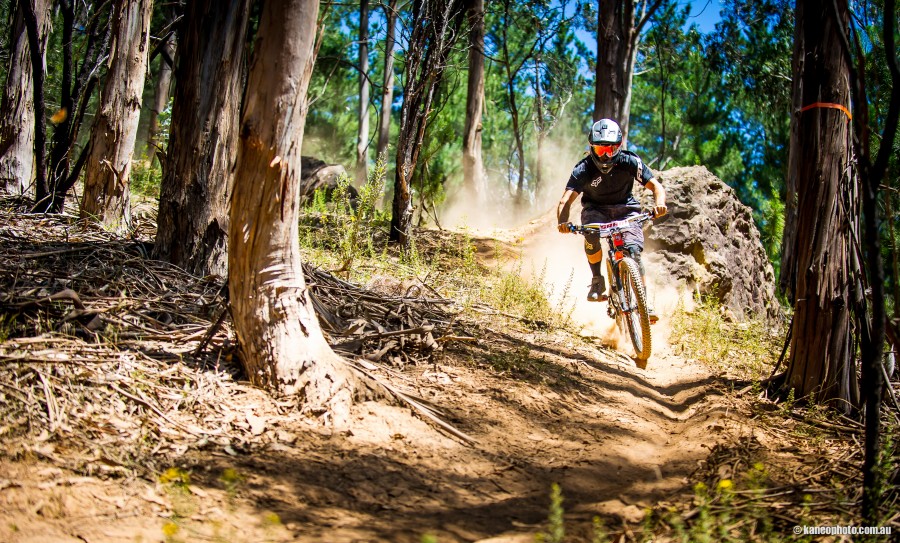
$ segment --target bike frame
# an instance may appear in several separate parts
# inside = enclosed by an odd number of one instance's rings
[[[636,269],[636,264],[633,260],[633,254],[624,244],[624,231],[626,227],[651,220],[656,216],[648,211],[627,219],[606,223],[593,223],[582,225],[574,225],[569,222],[569,230],[574,233],[596,235],[606,240],[608,249],[607,272],[610,283],[610,293],[608,310],[609,316],[619,321],[621,326],[624,320],[635,345],[635,351],[643,351],[643,340],[639,343],[635,336],[636,332],[633,328],[642,324],[635,324],[634,319],[640,320],[641,309],[635,314],[636,309],[643,307],[645,291],[642,277],[637,277],[638,287],[642,291],[640,303],[635,298],[629,305],[623,282],[623,273],[620,268],[628,256],[631,268]],[[647,345],[645,357],[649,355],[649,331],[646,335]],[[646,309],[643,309],[644,316],[646,320]],[[622,321],[618,320],[621,315]]]

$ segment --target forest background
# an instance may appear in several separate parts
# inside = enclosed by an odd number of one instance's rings
[[[794,2],[788,0],[664,1],[651,12],[641,34],[635,63],[628,144],[653,169],[702,164],[737,191],[742,202],[751,207],[765,246],[778,276],[784,218],[790,123]],[[452,205],[464,182],[460,136],[465,129],[469,40],[456,38],[435,95],[411,186],[419,225],[431,214],[447,223],[513,224],[551,208],[574,163],[586,153],[585,135],[593,117],[596,82],[597,3],[580,0],[517,2],[502,0],[485,5],[484,36],[485,70],[482,145],[487,191],[477,213],[462,215]],[[390,102],[387,179],[393,178],[393,156],[403,100],[405,51],[409,38],[410,3],[367,3],[366,26],[362,35],[360,3],[323,3],[320,11],[316,61],[309,89],[309,111],[302,154],[355,169],[359,152],[361,73],[365,73],[369,88],[364,97],[368,103],[365,157],[370,167],[384,149],[379,126],[386,97]],[[145,84],[135,156],[146,159],[136,165],[133,186],[153,195],[164,175],[156,155],[165,155],[171,110],[178,3],[156,2],[150,29],[151,57]],[[880,31],[882,0],[853,3],[853,25],[861,31],[870,91],[872,132],[882,134],[890,88]],[[45,109],[51,128],[65,98],[65,32],[49,31],[46,58]],[[882,246],[895,307],[898,299],[895,215],[898,180],[896,151],[892,156],[881,204],[887,221]],[[97,61],[84,89],[83,118],[64,122],[79,122],[71,163],[87,143],[105,66]],[[74,6],[73,49],[84,56],[92,54],[89,24],[103,18],[104,2]],[[0,77],[5,81],[10,61],[12,32],[0,34]],[[14,31],[16,1],[0,4],[0,18]],[[388,45],[388,12],[397,9],[395,39]],[[65,10],[53,9],[52,28],[63,29]],[[391,79],[385,79],[386,47],[392,47]],[[252,27],[245,42],[248,56],[254,33]],[[250,16],[251,28],[258,18],[258,4]],[[85,57],[79,66],[83,71],[92,59]]]

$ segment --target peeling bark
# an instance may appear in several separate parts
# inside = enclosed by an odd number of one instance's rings
[[[161,189],[157,236],[154,249],[155,258],[167,260],[197,275],[227,276],[228,201],[231,190],[238,144],[238,128],[245,64],[243,60],[251,0],[197,0],[187,5],[177,57],[177,70],[170,139]]]
[[[0,194],[22,194],[33,179],[35,151],[34,146],[35,113],[34,108],[32,62],[22,6],[17,5],[10,40],[10,63],[0,109]],[[46,29],[49,22],[49,2],[45,0],[33,0],[34,12],[37,16],[39,41],[46,45]]]
[[[241,360],[252,383],[281,393],[297,395],[312,410],[327,410],[337,420],[345,420],[356,386],[357,378],[325,341],[307,290],[301,266],[298,226],[301,146],[307,107],[307,90],[313,67],[313,52],[318,0],[269,0],[264,4],[248,82],[242,119],[229,231],[229,286],[233,320],[241,351]]]
[[[796,398],[806,397],[848,413],[860,405],[851,345],[850,323],[851,269],[859,269],[852,252],[851,233],[859,231],[859,196],[854,181],[848,178],[850,126],[848,116],[838,109],[816,108],[801,111],[799,106],[793,120],[796,124],[796,149],[792,149],[792,176],[796,184],[796,212],[793,224],[785,224],[785,231],[795,230],[783,267],[796,279],[791,298],[795,312],[785,387],[795,390]],[[798,0],[796,7],[797,39],[794,63],[803,67],[795,82],[800,88],[795,94],[802,106],[823,102],[841,104],[849,104],[849,66],[841,53],[840,28],[827,11]],[[846,0],[838,1],[844,6],[841,27],[847,28]]]
[[[152,0],[123,0],[116,3],[112,16],[113,42],[110,54],[111,61],[92,130],[88,157],[85,172],[85,185],[81,213],[82,218],[92,218],[108,229],[123,233],[131,229],[129,185],[132,157],[134,151],[148,55],[150,21],[152,12]]]

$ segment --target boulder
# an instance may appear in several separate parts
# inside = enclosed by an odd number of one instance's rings
[[[750,209],[739,201],[734,190],[702,166],[676,168],[658,173],[657,177],[666,189],[669,215],[657,220],[646,232],[646,261],[656,282],[662,284],[679,284],[703,295],[711,295],[719,300],[727,316],[737,321],[755,317],[769,320],[780,317],[781,309],[774,293],[774,272],[763,246]],[[652,206],[652,197],[649,192],[636,187],[635,194],[642,194],[644,207]]]
[[[338,164],[328,164],[314,157],[301,156],[301,179],[300,198],[301,202],[306,202],[312,199],[316,190],[324,189],[329,198],[336,187],[341,176],[347,173],[344,167]],[[355,203],[358,198],[358,192],[351,184],[349,188],[351,202]]]

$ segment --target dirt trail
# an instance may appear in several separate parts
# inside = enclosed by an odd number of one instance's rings
[[[661,354],[643,371],[610,351],[560,335],[539,337],[523,332],[497,332],[495,337],[469,351],[451,352],[444,364],[383,376],[443,408],[449,420],[478,441],[473,447],[445,436],[403,408],[374,403],[359,404],[350,427],[326,432],[304,420],[284,421],[271,428],[272,442],[248,452],[191,452],[177,463],[191,475],[190,493],[181,496],[166,485],[139,480],[121,481],[79,477],[45,465],[42,461],[5,463],[0,500],[5,500],[0,536],[3,541],[161,541],[166,520],[177,514],[179,529],[172,542],[221,536],[228,541],[420,542],[422,534],[433,534],[441,541],[531,542],[547,517],[550,485],[557,482],[563,491],[570,532],[587,529],[593,515],[639,521],[645,509],[679,489],[725,428],[735,426],[725,416],[716,380],[701,369],[669,354]],[[221,479],[226,469],[234,469],[239,480],[231,493]]]
[[[531,542],[546,522],[551,484],[562,487],[569,535],[586,537],[593,517],[600,514],[614,531],[622,521],[639,522],[644,510],[685,487],[686,479],[715,443],[746,430],[728,413],[723,384],[704,369],[667,351],[664,325],[654,329],[659,347],[645,370],[608,346],[610,340],[560,332],[542,333],[497,322],[475,344],[450,347],[442,360],[432,366],[376,370],[380,378],[439,407],[447,420],[477,441],[473,446],[443,434],[405,408],[371,402],[358,405],[347,428],[329,429],[295,413],[286,416],[263,392],[249,390],[240,395],[224,393],[222,399],[268,420],[256,443],[244,450],[213,446],[192,448],[171,464],[190,476],[190,484],[81,475],[54,467],[53,458],[62,448],[0,457],[0,541],[28,542],[49,541],[177,541],[420,542],[426,533],[440,541]]]

